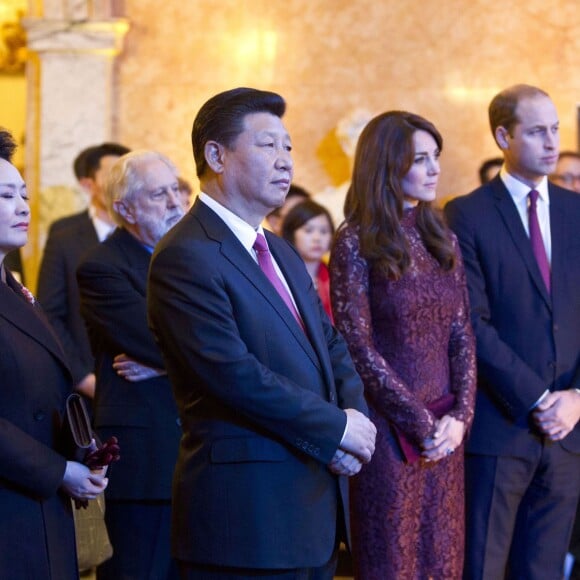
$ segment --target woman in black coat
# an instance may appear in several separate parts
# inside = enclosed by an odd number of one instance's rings
[[[61,348],[41,310],[30,292],[18,283],[3,264],[6,253],[26,244],[30,215],[26,187],[19,172],[10,162],[15,145],[9,133],[0,129],[0,576],[17,580],[68,580],[78,577],[71,499],[93,499],[106,488],[107,480],[102,474],[92,472],[82,464],[67,460],[59,453],[61,425],[65,400],[71,389],[72,380]]]

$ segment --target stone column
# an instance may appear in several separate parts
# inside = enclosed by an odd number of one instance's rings
[[[82,149],[91,145],[115,139],[114,66],[115,57],[121,52],[123,39],[128,29],[128,23],[125,19],[112,17],[106,2],[69,0],[69,2],[46,2],[44,18],[26,18],[23,24],[27,31],[29,56],[27,71],[28,102],[27,111],[26,179],[31,195],[33,216],[30,240],[24,253],[28,279],[35,288],[38,267],[48,227],[54,219],[78,211],[87,204],[85,197],[78,189],[72,168],[73,160]]]

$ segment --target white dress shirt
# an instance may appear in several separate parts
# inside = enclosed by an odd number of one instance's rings
[[[211,197],[203,192],[199,193],[199,200],[215,212],[225,223],[240,242],[256,263],[258,263],[257,255],[253,247],[258,234],[264,235],[264,231],[261,225],[256,229]],[[287,290],[298,313],[299,311],[291,291],[286,280],[273,255],[270,254],[274,268],[276,273]]]
[[[523,183],[508,173],[504,166],[500,171],[500,176],[515,204],[526,232],[529,238],[529,221],[528,217],[529,209],[529,200],[528,196],[532,188],[528,185]],[[548,188],[548,181],[545,175],[541,182],[534,188],[539,194],[537,205],[537,213],[539,224],[548,261],[551,265],[551,235],[549,209],[550,202]]]

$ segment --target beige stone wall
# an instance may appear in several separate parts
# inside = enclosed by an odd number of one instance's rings
[[[194,175],[189,142],[190,125],[198,108],[211,94],[240,84],[279,91],[289,102],[286,122],[293,138],[296,166],[294,179],[314,192],[342,182],[348,176],[347,161],[337,143],[334,131],[337,121],[353,108],[362,107],[374,113],[400,107],[426,116],[438,126],[445,139],[440,197],[467,192],[478,183],[476,172],[482,159],[498,154],[487,127],[487,103],[499,88],[521,81],[539,85],[551,92],[561,116],[563,146],[576,147],[576,107],[580,100],[580,11],[576,0],[507,0],[500,2],[485,0],[427,0],[417,3],[398,0],[278,0],[125,0],[124,9],[131,26],[117,70],[117,100],[115,132],[120,140],[134,147],[158,148],[173,157],[188,178]]]

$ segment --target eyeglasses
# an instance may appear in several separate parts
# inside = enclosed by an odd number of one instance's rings
[[[572,186],[575,182],[580,183],[580,174],[565,173],[561,174],[552,174],[552,179],[560,181],[560,182],[569,186]]]

